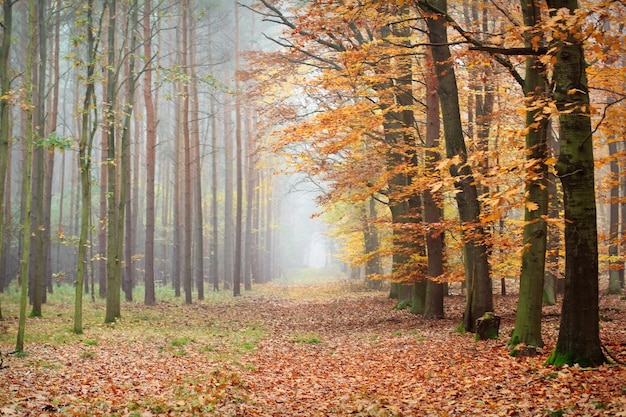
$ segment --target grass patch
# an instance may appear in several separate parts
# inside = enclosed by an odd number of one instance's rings
[[[300,334],[296,335],[292,338],[292,342],[296,343],[311,344],[317,344],[322,343],[322,339],[320,337],[317,333],[303,333],[305,334]]]

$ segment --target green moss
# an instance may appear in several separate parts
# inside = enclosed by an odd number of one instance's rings
[[[581,355],[577,355],[572,352],[559,352],[555,349],[547,360],[546,359],[545,365],[552,365],[556,367],[561,367],[564,365],[572,365],[577,364],[582,367],[593,367],[594,364],[591,358]]]

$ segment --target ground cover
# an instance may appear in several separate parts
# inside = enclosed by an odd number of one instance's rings
[[[28,319],[25,357],[6,354],[13,349],[16,325],[15,305],[3,298],[4,321],[0,321],[0,348],[4,365],[0,372],[0,415],[27,416],[154,416],[158,415],[281,416],[626,416],[626,368],[612,364],[594,370],[571,367],[558,369],[542,365],[557,340],[558,306],[544,308],[545,348],[543,356],[515,358],[508,355],[507,336],[514,322],[515,296],[496,297],[496,309],[502,316],[502,339],[476,343],[471,335],[455,332],[464,307],[461,295],[446,298],[446,320],[426,321],[405,311],[396,311],[384,291],[372,292],[349,282],[327,282],[322,285],[288,286],[280,283],[257,286],[253,292],[234,299],[228,294],[210,294],[210,299],[187,306],[171,297],[152,308],[129,302],[123,306],[123,319],[111,325],[101,324],[105,306],[99,301],[85,305],[85,334],[71,334],[71,297],[54,294],[44,309],[44,317]],[[603,296],[601,301],[602,339],[616,358],[626,362],[626,302],[619,296]]]

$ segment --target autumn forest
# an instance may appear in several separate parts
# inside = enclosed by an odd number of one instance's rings
[[[626,302],[623,295],[626,243],[626,5],[623,0],[180,0],[0,0],[0,415],[226,415],[501,416],[626,415]]]

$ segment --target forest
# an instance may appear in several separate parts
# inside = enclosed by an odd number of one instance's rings
[[[0,0],[0,415],[492,415],[497,416],[626,415],[625,251],[626,247],[626,3],[622,0],[85,0]]]

